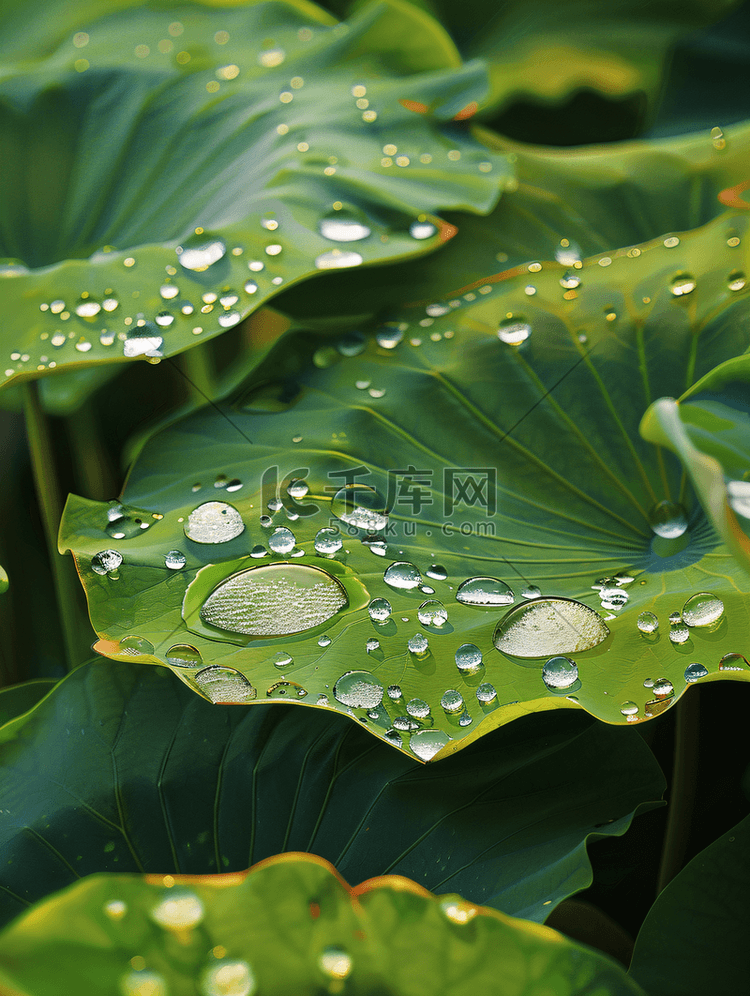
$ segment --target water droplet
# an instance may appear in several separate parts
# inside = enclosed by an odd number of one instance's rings
[[[145,325],[142,329],[136,329],[134,333],[123,343],[123,355],[130,358],[141,356],[159,356],[161,347],[163,344],[163,337],[149,334],[148,329]],[[155,329],[156,325],[151,327]]]
[[[127,904],[121,900],[112,900],[105,904],[104,909],[105,914],[113,921],[119,921],[127,914]]]
[[[318,965],[321,971],[332,979],[344,979],[351,973],[353,965],[351,957],[341,948],[332,946],[324,949],[318,959]]]
[[[91,563],[91,567],[94,572],[100,575],[105,575],[116,570],[123,563],[123,556],[117,551],[111,549],[98,552],[92,558]]]
[[[377,623],[385,623],[390,618],[392,611],[392,606],[388,600],[380,597],[373,598],[368,606],[368,612],[371,619]]]
[[[343,487],[335,495],[332,501],[331,510],[333,515],[350,525],[370,531],[379,531],[384,529],[388,522],[388,513],[383,496],[374,488],[364,485],[351,484]]]
[[[324,634],[317,640],[318,644],[321,648],[325,648],[329,646],[332,642],[330,637]]]
[[[740,271],[734,271],[729,275],[727,287],[730,291],[737,292],[743,289],[746,285],[746,279],[745,274]]]
[[[521,593],[523,598],[532,599],[540,597],[541,593],[540,589],[538,586],[531,584],[525,584]]]
[[[203,920],[204,910],[201,900],[195,894],[188,892],[174,893],[170,892],[157,906],[150,911],[150,916],[159,926],[169,930],[181,930],[190,929],[196,926]]]
[[[578,669],[576,663],[565,656],[556,656],[549,659],[544,665],[542,671],[542,678],[546,686],[551,689],[568,688],[578,680]]]
[[[319,255],[315,260],[315,265],[317,269],[322,269],[345,268],[357,266],[363,262],[363,258],[359,253],[352,251],[345,251],[334,249]]]
[[[446,690],[441,699],[441,706],[448,714],[456,714],[463,711],[464,707],[464,701],[462,696],[455,688]]]
[[[200,615],[204,622],[223,630],[258,637],[279,636],[302,632],[326,622],[348,604],[345,589],[335,578],[318,568],[307,565],[270,564],[251,568],[234,575],[217,586],[202,606]]]
[[[427,637],[421,633],[417,633],[408,639],[407,645],[410,652],[418,657],[425,657],[429,651],[429,643]]]
[[[129,972],[120,979],[120,993],[124,996],[167,996],[168,991],[166,981],[163,976],[155,972],[142,970]]]
[[[650,634],[655,633],[658,629],[659,624],[657,616],[652,612],[648,611],[644,611],[637,617],[637,627],[640,632],[646,634]]]
[[[476,696],[479,702],[485,704],[493,701],[496,697],[497,693],[495,687],[490,683],[486,682],[479,685],[476,690]]]
[[[742,655],[735,653],[727,653],[720,659],[719,670],[738,670],[743,671],[749,666],[747,659]]]
[[[673,539],[684,534],[688,526],[687,515],[682,505],[667,500],[663,500],[652,507],[649,513],[649,524],[654,533],[662,538]]]
[[[414,239],[421,240],[427,239],[435,235],[437,229],[431,222],[417,220],[411,224],[409,230],[410,234]]]
[[[118,652],[121,654],[135,657],[149,655],[153,653],[154,649],[153,644],[145,638],[134,636],[127,636],[119,641]]]
[[[386,324],[376,331],[376,340],[379,346],[386,349],[393,349],[402,341],[404,333],[400,326]]]
[[[412,732],[420,728],[418,722],[407,716],[396,716],[393,721],[394,728],[402,732]]]
[[[259,559],[263,558],[268,555],[268,551],[262,544],[257,544],[253,546],[250,552],[250,556],[255,559]]]
[[[419,606],[417,613],[419,622],[423,625],[440,628],[444,625],[448,618],[448,614],[443,603],[435,599],[428,599]]]
[[[685,682],[692,683],[698,681],[698,680],[707,676],[708,672],[704,665],[698,662],[693,662],[686,667],[684,674]]]
[[[226,243],[219,237],[213,236],[204,234],[190,236],[176,251],[181,266],[188,270],[196,272],[203,272],[223,258],[226,253]]]
[[[163,300],[172,300],[179,296],[179,288],[172,284],[165,284],[160,287],[159,293]]]
[[[673,296],[678,297],[683,297],[692,293],[696,286],[696,281],[691,275],[684,273],[680,273],[673,278],[670,285],[670,289]]]
[[[357,213],[345,209],[331,213],[319,222],[319,232],[326,239],[336,242],[354,242],[363,240],[369,237],[371,233],[370,227],[364,223],[363,217]]]
[[[372,653],[380,648],[380,643],[378,639],[372,637],[367,639],[365,647],[367,653]]]
[[[92,318],[99,314],[101,310],[101,304],[96,300],[89,298],[81,298],[75,307],[75,312],[79,317]]]
[[[195,674],[195,680],[200,688],[214,704],[239,703],[254,700],[257,696],[257,690],[242,673],[234,669],[216,665],[212,665]]]
[[[370,553],[382,557],[386,556],[387,552],[387,545],[383,538],[372,534],[369,534],[361,539],[361,543],[366,546]]]
[[[402,696],[402,691],[399,685],[394,684],[387,687],[387,693],[389,698],[393,700],[399,700]]]
[[[309,486],[306,481],[300,479],[296,479],[291,481],[287,488],[287,494],[294,499],[299,499],[305,497],[309,491]]]
[[[223,328],[229,328],[234,326],[240,322],[241,318],[241,314],[234,310],[232,310],[218,316],[218,324]]]
[[[203,666],[203,660],[201,654],[195,647],[185,644],[176,644],[167,650],[166,659],[170,665],[179,667],[198,668]]]
[[[682,622],[682,616],[680,611],[675,611],[670,613],[668,619],[669,623],[672,625]]]
[[[714,594],[706,592],[700,592],[690,597],[685,603],[682,609],[682,618],[685,624],[690,627],[710,627],[720,621],[724,612],[724,602]]]
[[[481,652],[477,646],[471,643],[464,643],[455,651],[455,662],[460,672],[467,673],[473,673],[479,670],[483,663],[483,657]]]
[[[672,643],[679,645],[686,643],[690,637],[690,633],[688,627],[683,623],[678,623],[670,627],[669,638]]]
[[[166,311],[162,311],[157,314],[155,318],[156,324],[160,327],[166,328],[171,326],[174,323],[175,319],[174,315]]]
[[[531,334],[531,326],[523,319],[516,317],[511,317],[504,320],[500,323],[497,333],[501,341],[512,346],[517,346],[526,341]]]
[[[567,271],[560,279],[559,284],[566,289],[573,289],[579,287],[581,283],[581,277],[577,272],[571,271]]]
[[[474,918],[478,913],[478,908],[458,895],[442,896],[439,901],[439,907],[444,916],[453,923],[460,925],[464,925]]]
[[[165,566],[171,570],[179,570],[185,567],[186,563],[186,557],[181,551],[175,550],[170,550],[165,555]]]
[[[655,696],[663,698],[672,696],[674,693],[674,688],[672,682],[666,678],[659,678],[654,682],[653,689],[653,693]]]
[[[442,748],[446,746],[450,739],[443,731],[437,730],[422,730],[412,735],[409,746],[412,752],[421,760],[426,761],[430,761]]]
[[[335,553],[342,548],[343,542],[342,538],[338,530],[332,527],[323,527],[317,533],[315,537],[314,544],[315,551],[319,554],[323,555]]]
[[[200,987],[201,996],[253,996],[257,987],[257,982],[247,962],[241,960],[222,961],[208,968],[201,976]]]
[[[432,579],[442,581],[447,578],[447,570],[442,566],[433,564],[425,571],[426,575]]]
[[[353,331],[340,339],[337,344],[337,349],[342,355],[351,357],[362,353],[366,347],[367,341],[363,333],[357,331]]]
[[[430,714],[430,707],[425,701],[419,698],[412,698],[406,705],[407,712],[412,718],[421,720],[427,718]]]
[[[372,709],[380,705],[384,694],[384,688],[380,681],[367,671],[350,671],[340,677],[334,687],[334,697],[341,703],[352,708]]]
[[[629,718],[637,715],[638,711],[638,705],[631,701],[626,701],[621,704],[620,710],[621,714]]]
[[[461,583],[455,595],[457,602],[474,606],[494,606],[511,604],[514,600],[514,593],[506,583],[498,579],[487,577],[474,577]]]
[[[0,259],[0,277],[4,278],[21,276],[30,273],[29,269],[21,260],[13,258]]]
[[[598,613],[582,603],[571,599],[542,597],[522,604],[508,612],[497,627],[493,638],[496,647],[504,653],[525,658],[581,652],[595,647],[609,636],[610,631]]]
[[[329,699],[327,695],[323,693],[321,693],[316,700],[316,704],[320,706],[329,706]]]
[[[408,562],[396,562],[389,565],[385,571],[383,576],[386,583],[393,588],[408,590],[416,588],[420,585],[422,580],[421,575],[416,566]]]
[[[621,587],[604,584],[599,590],[599,596],[603,606],[608,609],[613,609],[618,610],[626,605],[629,599],[629,592]]]
[[[279,554],[285,554],[289,553],[293,550],[296,543],[296,538],[293,532],[287,527],[282,526],[276,528],[271,534],[268,539],[268,545],[273,552]]]
[[[199,506],[191,512],[184,527],[185,535],[194,542],[205,544],[225,543],[237,537],[244,531],[245,527],[239,512],[232,506],[226,503],[218,501],[210,501]]]
[[[566,244],[561,244],[555,251],[555,258],[561,265],[568,266],[573,266],[581,261],[581,253],[580,248],[576,243],[565,241]]]

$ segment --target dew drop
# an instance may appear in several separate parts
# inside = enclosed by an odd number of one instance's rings
[[[567,271],[560,279],[559,284],[566,289],[573,289],[579,287],[581,283],[581,278],[579,274],[573,271]]]
[[[467,923],[477,915],[478,911],[477,907],[457,895],[442,896],[439,901],[439,907],[444,916],[451,922],[459,925],[463,925]]]
[[[402,690],[399,685],[394,684],[387,687],[387,692],[388,695],[391,700],[399,700],[402,696]]]
[[[363,220],[353,213],[342,210],[327,216],[319,222],[319,232],[326,239],[336,242],[354,242],[363,240],[369,237],[372,229],[365,224]]]
[[[419,698],[412,698],[406,705],[406,711],[412,718],[422,720],[426,718],[430,715],[430,707],[425,701]]]
[[[212,665],[195,674],[195,680],[200,688],[214,704],[239,703],[250,701],[257,698],[257,690],[242,673],[234,669],[216,665]]]
[[[337,349],[341,355],[347,356],[351,357],[362,353],[366,347],[366,339],[362,332],[357,331],[353,331],[340,339],[337,344]]]
[[[690,637],[690,633],[688,627],[683,623],[678,623],[670,627],[669,638],[672,643],[679,645],[686,643]]]
[[[448,714],[456,714],[463,711],[464,707],[464,701],[462,696],[456,689],[447,689],[441,698],[441,706]]]
[[[136,636],[127,636],[119,641],[118,652],[123,655],[135,657],[149,655],[153,653],[154,647],[150,641],[144,638]]]
[[[127,904],[121,900],[112,900],[105,904],[104,911],[108,918],[114,921],[119,921],[127,914]]]
[[[455,662],[459,672],[473,674],[483,666],[483,657],[481,652],[477,646],[471,643],[464,643],[455,651]]]
[[[188,270],[195,272],[203,272],[223,258],[227,250],[225,242],[219,237],[212,236],[205,234],[190,236],[176,251],[181,266]]]
[[[249,568],[231,577],[217,586],[202,606],[200,616],[203,621],[222,630],[257,637],[281,636],[305,631],[328,621],[348,604],[345,589],[335,578],[318,568],[307,565],[271,564]]]
[[[293,657],[284,651],[279,651],[274,658],[274,666],[280,669],[285,668],[293,664]]]
[[[248,278],[244,285],[244,291],[250,295],[255,294],[258,290],[258,285],[256,281]]]
[[[662,698],[671,697],[674,693],[674,688],[672,682],[666,678],[659,678],[654,682],[653,689],[653,694],[658,697]]]
[[[425,571],[426,575],[432,579],[442,581],[446,580],[447,576],[447,572],[444,566],[433,564]]]
[[[531,334],[531,326],[523,319],[516,317],[512,317],[504,319],[499,325],[497,333],[501,341],[509,345],[518,346],[527,340]]]
[[[428,599],[420,605],[417,611],[418,620],[422,625],[440,628],[444,625],[448,618],[448,614],[443,603],[435,599]]]
[[[410,652],[419,658],[425,657],[429,651],[429,642],[426,636],[421,633],[417,633],[408,639],[407,645]]]
[[[342,704],[352,708],[373,709],[381,704],[385,690],[381,682],[370,673],[365,671],[350,671],[340,677],[334,687],[334,697]]]
[[[682,619],[688,627],[710,627],[720,621],[724,613],[724,602],[713,593],[701,592],[690,597],[685,603],[682,609]]]
[[[160,287],[159,293],[163,300],[172,300],[179,296],[179,288],[172,284],[165,284]]]
[[[156,314],[155,321],[158,326],[164,328],[170,327],[174,323],[175,319],[173,314],[167,311],[163,311]]]
[[[684,273],[680,273],[673,278],[670,285],[670,289],[673,296],[678,297],[684,297],[692,293],[696,286],[696,281],[691,275]]]
[[[342,948],[330,946],[324,949],[318,959],[318,965],[321,971],[331,979],[341,980],[344,979],[351,973],[353,965],[352,958]]]
[[[317,533],[314,540],[314,546],[315,550],[318,554],[325,555],[334,554],[342,548],[343,542],[342,538],[338,530],[332,527],[323,527]]]
[[[392,607],[389,601],[381,597],[376,597],[370,601],[368,608],[368,612],[371,619],[377,623],[385,623],[390,618],[392,611]]]
[[[352,251],[345,251],[334,249],[316,256],[315,263],[316,269],[328,269],[353,267],[359,265],[363,262],[363,258],[359,253]]]
[[[684,673],[685,682],[692,683],[698,681],[698,680],[707,676],[708,672],[704,665],[698,662],[694,662],[687,666]]]
[[[443,731],[437,730],[422,730],[412,735],[409,745],[411,751],[421,760],[426,761],[430,761],[442,748],[446,746],[450,739]]]
[[[226,503],[218,501],[210,501],[199,506],[191,512],[184,527],[186,537],[197,543],[208,544],[225,543],[237,537],[244,531],[245,527],[239,512],[232,506]]]
[[[102,550],[93,556],[91,562],[91,567],[94,572],[100,575],[104,575],[117,570],[123,561],[123,557],[118,551],[112,550]]]
[[[682,617],[681,612],[675,611],[670,613],[668,619],[669,623],[672,625],[682,622]]]
[[[430,222],[417,220],[410,225],[409,232],[414,239],[421,240],[427,239],[435,235],[437,230],[435,226]]]
[[[223,961],[219,964],[210,967],[201,975],[200,986],[201,996],[253,996],[257,988],[257,983],[248,963],[241,960]]]
[[[497,694],[495,687],[490,683],[486,682],[479,685],[476,690],[476,697],[480,703],[485,704],[492,702],[496,698]]]
[[[367,653],[372,653],[380,648],[380,643],[378,639],[372,637],[367,639],[365,647]]]
[[[551,689],[557,689],[568,688],[578,680],[578,669],[576,663],[565,656],[556,656],[549,659],[544,665],[542,671],[542,678],[546,686]]]
[[[288,527],[280,526],[275,529],[270,535],[268,539],[268,545],[273,552],[277,554],[288,554],[293,550],[296,543],[296,538],[294,534]]]
[[[92,318],[99,314],[101,310],[101,303],[90,298],[83,298],[75,305],[75,312],[79,317]]]
[[[163,976],[158,973],[145,970],[129,972],[120,979],[120,993],[124,996],[167,996],[168,991],[166,981]]]
[[[250,556],[255,559],[262,559],[268,555],[268,551],[265,546],[261,544],[257,544],[253,546],[250,552]]]
[[[169,664],[177,667],[198,668],[203,666],[203,660],[201,654],[195,647],[185,644],[177,644],[169,648],[166,655],[166,659]]]
[[[629,719],[636,716],[638,712],[638,705],[632,701],[626,701],[621,704],[620,710],[621,714]]]
[[[654,634],[658,629],[659,624],[657,616],[652,611],[644,611],[638,615],[636,626],[640,632],[646,634]]]
[[[579,246],[572,242],[565,240],[567,244],[559,246],[555,251],[555,258],[561,265],[568,266],[573,266],[581,261],[581,252]]]
[[[165,566],[171,570],[179,570],[185,567],[186,563],[186,557],[180,550],[170,550],[165,555]]]
[[[350,525],[370,531],[379,531],[384,529],[388,522],[388,513],[384,497],[374,488],[364,485],[349,484],[343,487],[335,494],[331,506],[331,513],[338,518]]]
[[[610,631],[599,614],[582,603],[571,599],[542,597],[522,604],[508,612],[497,627],[493,638],[496,647],[504,653],[525,658],[581,652],[595,647],[609,636]]]
[[[223,328],[229,328],[238,324],[241,319],[241,314],[233,309],[218,316],[218,325]]]
[[[745,274],[740,271],[734,271],[729,275],[727,287],[730,291],[737,292],[743,289],[746,285],[746,279]]]
[[[321,648],[325,648],[329,646],[332,642],[330,637],[326,635],[322,635],[318,640],[318,644]]]
[[[309,486],[306,481],[300,479],[296,479],[291,481],[287,488],[287,494],[294,499],[299,499],[305,497],[309,491]]]
[[[521,593],[523,598],[528,599],[532,599],[540,597],[541,591],[538,586],[531,584],[525,584]]]
[[[663,500],[652,507],[649,513],[648,521],[651,528],[655,534],[663,538],[670,539],[678,538],[684,534],[688,526],[687,515],[682,505],[667,500]]]
[[[396,562],[389,565],[386,569],[383,576],[385,581],[389,586],[397,589],[410,590],[418,587],[422,581],[421,575],[416,566],[408,562]]]
[[[455,595],[456,600],[464,604],[475,606],[495,606],[511,604],[514,600],[514,593],[506,583],[498,579],[487,577],[474,577],[461,583]]]
[[[149,912],[151,917],[160,927],[169,930],[183,930],[190,929],[196,926],[203,920],[204,910],[201,900],[194,894],[189,892],[171,893]]]
[[[404,333],[400,326],[387,324],[378,329],[376,333],[376,340],[379,346],[389,350],[393,349],[402,341]]]
[[[387,554],[387,544],[381,536],[369,534],[361,539],[361,543],[366,546],[370,553],[380,557],[385,557]]]

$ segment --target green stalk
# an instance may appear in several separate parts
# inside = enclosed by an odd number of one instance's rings
[[[696,786],[699,734],[699,697],[696,687],[681,698],[676,707],[673,772],[666,829],[657,884],[657,896],[664,889],[680,870],[683,864],[689,836]]]
[[[92,402],[88,400],[81,405],[74,417],[67,419],[66,425],[69,442],[76,469],[76,477],[88,498],[99,500],[107,500],[113,498],[119,489],[114,482],[114,475],[110,455],[102,440]]]
[[[214,380],[214,367],[210,342],[193,347],[179,354],[174,359],[175,365],[182,375],[189,389],[189,396],[200,406],[212,401],[215,387]]]
[[[80,663],[76,633],[76,624],[79,618],[79,605],[77,597],[77,583],[72,564],[58,553],[57,537],[62,511],[62,501],[52,448],[48,421],[40,403],[37,383],[33,381],[22,384],[26,428],[37,500],[43,524],[55,589],[68,671]]]

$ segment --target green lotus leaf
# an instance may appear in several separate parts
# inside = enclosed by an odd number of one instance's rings
[[[307,854],[291,853],[272,857],[241,874],[212,876],[96,875],[63,891],[23,915],[0,934],[0,980],[15,993],[36,996],[59,993],[61,982],[70,990],[84,989],[93,996],[168,992],[177,996],[193,996],[197,983],[202,993],[316,994],[325,991],[367,994],[386,991],[397,996],[414,996],[427,992],[452,996],[491,991],[501,996],[542,996],[547,993],[637,996],[642,992],[621,967],[602,954],[571,941],[551,929],[471,904],[457,895],[436,896],[400,875],[371,879],[352,890],[328,862]]]
[[[102,9],[38,61],[0,76],[0,128],[6,152],[0,190],[6,345],[0,381],[37,376],[64,367],[172,355],[232,327],[283,287],[332,269],[405,258],[434,249],[454,232],[433,213],[442,209],[491,210],[511,170],[504,155],[490,151],[452,118],[483,98],[488,83],[481,64],[459,67],[441,29],[417,10],[406,31],[407,10],[378,0],[341,25],[321,10],[274,0],[217,7],[195,4],[170,10],[147,3],[123,11]],[[383,47],[392,15],[403,32]]]
[[[0,689],[0,726],[19,716],[33,708],[56,684],[55,679],[35,679]]]
[[[9,581],[7,573],[0,564],[0,595],[7,590],[9,586]]]
[[[510,914],[542,922],[562,899],[592,883],[586,841],[624,833],[638,810],[651,809],[665,788],[659,768],[641,738],[569,713],[530,718],[498,732],[458,756],[424,771],[417,761],[377,743],[342,717],[270,704],[261,709],[217,708],[195,695],[164,669],[98,662],[82,665],[66,677],[32,712],[26,712],[50,687],[38,681],[0,692],[0,720],[15,719],[0,732],[0,790],[8,810],[0,834],[0,923],[5,923],[33,903],[85,875],[101,872],[209,873],[239,871],[280,851],[305,850],[332,861],[345,877],[402,874],[437,892],[451,890]]]
[[[661,398],[650,406],[641,423],[641,432],[646,439],[671,449],[679,456],[718,533],[746,570],[750,569],[750,446],[750,424],[747,401],[750,378],[750,357],[744,355],[724,362],[704,376],[684,393],[679,403],[672,398]]]
[[[668,709],[696,677],[747,679],[745,577],[709,522],[674,457],[639,438],[639,420],[654,398],[677,395],[722,361],[748,350],[747,291],[731,275],[747,266],[743,211],[737,207],[698,228],[581,260],[580,269],[556,262],[514,268],[397,314],[366,343],[350,335],[338,340],[339,351],[311,342],[309,367],[298,357],[305,338],[277,350],[246,391],[220,412],[204,410],[152,438],[132,469],[122,498],[152,520],[150,529],[111,543],[106,506],[71,497],[62,525],[61,548],[74,550],[103,654],[169,665],[196,689],[199,667],[235,667],[262,697],[296,694],[368,720],[368,730],[427,759],[443,756],[526,711],[581,707],[609,723],[641,722]],[[387,599],[392,613],[342,606],[329,617],[316,616],[288,586],[287,574],[318,555],[338,559],[375,599]],[[268,590],[210,620],[192,602],[203,571],[229,563],[236,574],[270,562],[286,580],[287,602]],[[718,613],[708,626],[678,618],[690,598],[708,593]],[[265,605],[270,625],[264,634],[242,632],[249,604]],[[275,629],[277,618],[291,611],[307,618],[305,632]],[[195,645],[200,661],[169,661],[171,645]],[[123,560],[115,581],[96,557],[109,550]],[[171,550],[180,570],[165,565]]]
[[[334,300],[340,313],[357,315],[408,302],[439,299],[446,289],[474,283],[478,276],[557,259],[571,269],[588,257],[607,254],[614,247],[635,247],[654,239],[697,228],[725,213],[730,203],[738,213],[733,236],[740,239],[746,228],[742,205],[745,194],[735,189],[747,181],[750,150],[750,124],[727,127],[719,139],[706,132],[656,141],[621,143],[612,146],[562,150],[520,145],[482,130],[484,142],[511,157],[515,176],[489,219],[457,214],[446,215],[459,231],[437,254],[403,264],[331,274],[327,283],[311,282],[285,291],[274,303],[277,308],[302,321],[329,317]]]
[[[650,910],[637,938],[630,970],[631,976],[651,992],[671,996],[692,996],[709,991],[719,996],[733,996],[745,987],[750,967],[747,944],[748,912],[746,897],[750,881],[747,855],[750,844],[750,818],[746,818],[691,860],[666,887]]]

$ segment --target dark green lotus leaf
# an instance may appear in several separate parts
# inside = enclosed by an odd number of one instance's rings
[[[293,709],[279,704],[250,709],[215,707],[194,694],[164,669],[98,661],[78,667],[31,712],[21,716],[48,688],[38,681],[0,692],[0,720],[20,716],[0,732],[0,791],[7,811],[0,832],[0,923],[6,923],[30,904],[90,873],[122,871],[198,874],[237,871],[280,851],[305,850],[332,861],[344,876],[361,878],[386,873],[404,874],[436,892],[452,890],[511,915],[542,921],[562,899],[590,885],[592,874],[586,851],[587,839],[623,834],[638,810],[652,808],[665,787],[657,764],[641,739],[570,712],[531,718],[503,729],[440,765],[422,768],[417,761],[380,744],[345,719],[314,709]]]
[[[53,688],[56,683],[54,679],[36,679],[4,688],[0,692],[0,726],[7,722],[18,717],[32,708]]]
[[[222,876],[96,875],[55,895],[19,918],[0,934],[0,982],[22,996],[56,996],[63,988],[99,996],[169,993],[175,996],[193,996],[197,985],[204,994],[294,994],[313,996],[324,991],[370,994],[461,996],[488,991],[503,996],[585,996],[638,996],[643,990],[612,960],[545,927],[479,907],[454,894],[435,896],[407,878],[392,876],[370,879],[352,890],[328,862],[307,854],[293,853],[271,857],[247,872]]]
[[[275,302],[275,307],[303,321],[329,315],[334,301],[340,313],[359,314],[406,302],[439,298],[447,288],[471,284],[478,276],[557,259],[573,270],[576,264],[596,254],[605,255],[614,247],[636,247],[655,238],[700,227],[728,210],[720,198],[738,205],[740,196],[731,189],[747,180],[750,151],[750,124],[727,127],[720,138],[714,139],[708,131],[671,139],[568,150],[523,146],[482,131],[483,140],[512,158],[515,177],[489,219],[454,214],[447,217],[460,231],[438,253],[405,264],[331,275],[327,284],[312,282],[286,291]],[[746,223],[739,217],[735,236],[742,236]]]
[[[278,349],[246,393],[220,412],[204,410],[152,438],[132,469],[122,500],[162,519],[130,539],[110,542],[106,506],[71,497],[63,523],[60,547],[74,550],[103,654],[168,664],[195,688],[199,663],[238,669],[262,698],[307,692],[307,699],[368,719],[368,729],[423,757],[442,756],[527,711],[581,707],[609,723],[638,722],[667,710],[697,676],[748,678],[750,669],[734,656],[747,653],[748,609],[744,574],[711,526],[674,457],[638,436],[640,418],[655,397],[676,396],[723,360],[748,350],[748,290],[731,275],[746,268],[745,213],[736,207],[696,229],[582,260],[580,269],[557,262],[518,267],[397,314],[357,356],[341,356],[329,346],[309,346],[314,359],[305,369],[294,348]],[[198,627],[191,593],[206,565],[242,561],[244,571],[270,561],[286,574],[321,553],[341,560],[374,598],[388,598],[393,613],[385,624],[350,605],[323,619],[287,585],[287,601],[269,588],[211,620],[212,637]],[[709,627],[678,621],[688,598],[707,591],[724,610]],[[251,604],[268,612],[268,629],[249,635],[238,627]],[[92,570],[92,558],[111,548],[123,561],[116,578]],[[186,643],[200,651],[200,662],[170,663],[170,647]],[[299,613],[307,619],[305,632],[275,628],[277,620]],[[485,577],[485,596],[458,589],[466,580]],[[345,335],[337,345],[346,354],[365,344]],[[164,559],[173,549],[184,568],[170,571]],[[447,609],[447,623],[435,607],[419,608],[433,597]],[[366,490],[333,498],[349,481]],[[343,533],[342,549],[324,532],[337,526]],[[571,656],[576,668],[549,658]],[[278,379],[276,395],[262,379]],[[401,698],[386,692],[398,684]]]
[[[0,595],[7,590],[9,586],[9,581],[7,573],[0,564]]]
[[[672,398],[661,398],[650,406],[642,421],[641,432],[646,439],[672,449],[680,458],[718,533],[746,570],[750,570],[750,421],[748,413],[750,374],[750,356],[744,355],[724,362],[704,376],[684,393],[679,402]],[[735,278],[735,283],[744,282],[743,276]]]
[[[670,996],[696,996],[708,992],[721,996],[732,996],[743,991],[750,976],[750,954],[747,943],[747,935],[750,925],[746,898],[750,882],[750,867],[747,856],[750,845],[750,817],[745,819],[696,856],[665,888],[648,914],[637,938],[630,970],[631,976],[651,992]]]
[[[407,32],[402,8],[393,15],[404,31],[384,46],[393,8],[382,0],[370,4],[347,23],[335,24],[323,11],[276,0],[210,8],[199,4],[167,10],[153,3],[107,12],[64,40],[43,60],[0,81],[0,128],[5,152],[0,191],[0,236],[5,316],[0,380],[34,377],[68,364],[83,365],[174,354],[234,326],[282,287],[328,270],[416,256],[438,246],[454,232],[433,213],[441,209],[491,210],[511,170],[504,155],[489,150],[453,118],[486,93],[486,72],[479,63],[459,68],[441,29],[417,11]],[[414,48],[418,73],[408,68]]]

